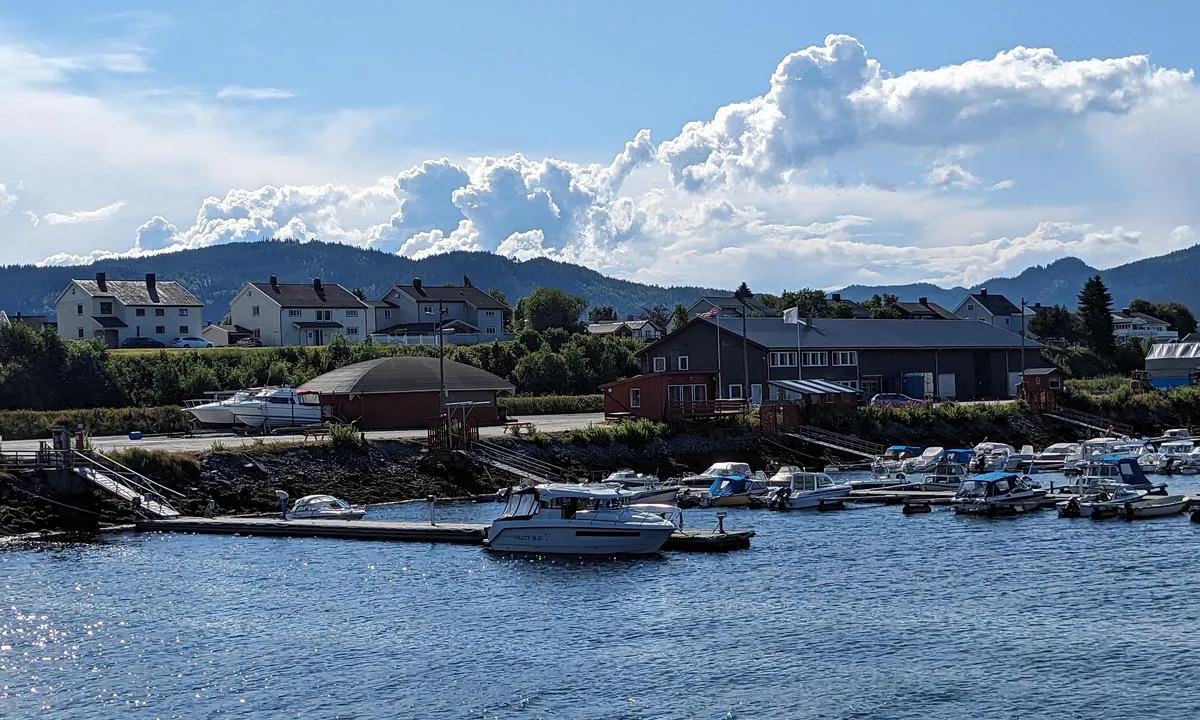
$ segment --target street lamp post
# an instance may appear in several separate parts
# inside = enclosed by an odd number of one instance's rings
[[[451,449],[450,419],[448,413],[448,401],[444,373],[444,336],[443,319],[446,312],[443,301],[439,298],[437,319],[434,325],[434,329],[437,334],[437,344],[439,352],[439,390],[440,416],[444,426],[447,448]]]

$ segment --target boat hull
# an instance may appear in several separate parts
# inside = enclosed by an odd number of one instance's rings
[[[669,487],[665,488],[643,490],[631,489],[634,494],[630,504],[670,504],[675,503],[680,489],[679,487]]]
[[[348,520],[355,520],[363,518],[367,512],[364,508],[352,508],[347,510],[321,510],[308,512],[302,511],[296,513],[290,512],[286,515],[288,520],[299,520],[312,519],[331,520],[335,519]]]
[[[200,423],[204,425],[221,426],[231,426],[237,423],[237,419],[229,406],[215,403],[186,408],[186,412],[190,414]]]
[[[1183,496],[1175,496],[1146,502],[1136,502],[1126,503],[1122,510],[1122,516],[1129,520],[1169,516],[1181,513],[1186,509],[1187,499]]]
[[[536,524],[524,524],[511,527],[493,524],[487,542],[487,549],[498,552],[543,554],[586,555],[640,555],[657,553],[674,531],[674,527],[640,527],[625,525],[614,525],[590,524],[586,527]]]
[[[751,504],[751,494],[738,494],[709,497],[706,503],[708,507],[744,507]]]
[[[807,492],[790,496],[780,509],[791,509],[796,510],[817,508],[825,501],[848,499],[850,487],[843,487],[824,491]]]
[[[1039,509],[1041,505],[1041,498],[1035,499],[1007,502],[989,503],[954,503],[954,509],[957,514],[975,515],[991,517],[1013,516],[1030,512]]]
[[[322,418],[319,407],[299,412],[292,412],[289,408],[286,415],[279,413],[272,413],[268,410],[252,407],[238,407],[233,412],[236,418],[237,422],[252,427],[286,427],[312,424],[321,422]]]

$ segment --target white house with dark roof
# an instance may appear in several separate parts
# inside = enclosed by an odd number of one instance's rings
[[[622,337],[634,338],[648,342],[659,339],[665,332],[651,321],[644,319],[635,320],[615,321],[588,324],[587,329],[588,333],[598,335],[612,335]]]
[[[59,295],[56,304],[59,337],[66,339],[101,339],[110,347],[118,347],[128,338],[149,337],[165,344],[178,337],[198,335],[202,329],[204,304],[176,281],[158,281],[154,273],[147,273],[143,280],[111,280],[101,271],[92,279],[74,279]]]
[[[968,294],[954,310],[953,314],[962,319],[979,320],[1012,332],[1020,333],[1022,329],[1022,309],[1003,295],[997,294],[989,294],[986,288],[982,288],[977,292]],[[1028,305],[1025,309],[1025,325],[1031,320],[1035,313]]]
[[[325,346],[339,336],[352,343],[363,342],[370,334],[370,305],[339,284],[323,284],[318,277],[310,283],[288,284],[279,282],[275,275],[264,283],[249,283],[241,289],[230,305],[232,325],[246,329],[265,346]]]
[[[1169,322],[1124,307],[1122,310],[1112,313],[1114,336],[1117,341],[1125,342],[1134,337],[1138,337],[1151,343],[1160,342],[1173,342],[1178,340],[1178,331],[1169,330]]]
[[[504,329],[504,320],[508,306],[472,285],[469,277],[465,277],[461,286],[427,286],[419,279],[414,279],[410,285],[394,285],[380,300],[372,302],[374,318],[374,335],[379,336],[436,336],[440,329],[449,343],[468,343],[507,339]]]

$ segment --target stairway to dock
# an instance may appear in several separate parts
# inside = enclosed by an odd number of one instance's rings
[[[883,445],[863,440],[855,436],[845,435],[815,427],[800,425],[792,427],[789,431],[778,434],[847,454],[869,459],[873,459],[883,454],[886,449]]]
[[[72,451],[70,469],[73,473],[112,495],[133,503],[136,513],[157,518],[173,518],[181,516],[166,500],[166,494],[184,498],[182,494],[170,489],[131,469],[99,453]]]
[[[1054,411],[1042,413],[1046,416],[1071,424],[1106,434],[1115,434],[1127,436],[1132,436],[1136,434],[1136,429],[1130,425],[1108,418],[1068,408],[1058,407]]]
[[[566,469],[535,458],[519,451],[513,450],[496,443],[481,440],[474,443],[470,454],[475,460],[518,477],[523,481],[532,484],[538,484],[571,481],[574,475]]]

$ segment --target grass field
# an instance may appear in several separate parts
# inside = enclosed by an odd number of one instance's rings
[[[237,353],[263,351],[273,349],[268,347],[242,347],[226,346],[224,347],[202,348],[120,348],[107,350],[110,354],[120,356],[134,356],[153,355],[164,352],[170,354],[193,353],[233,352]]]

